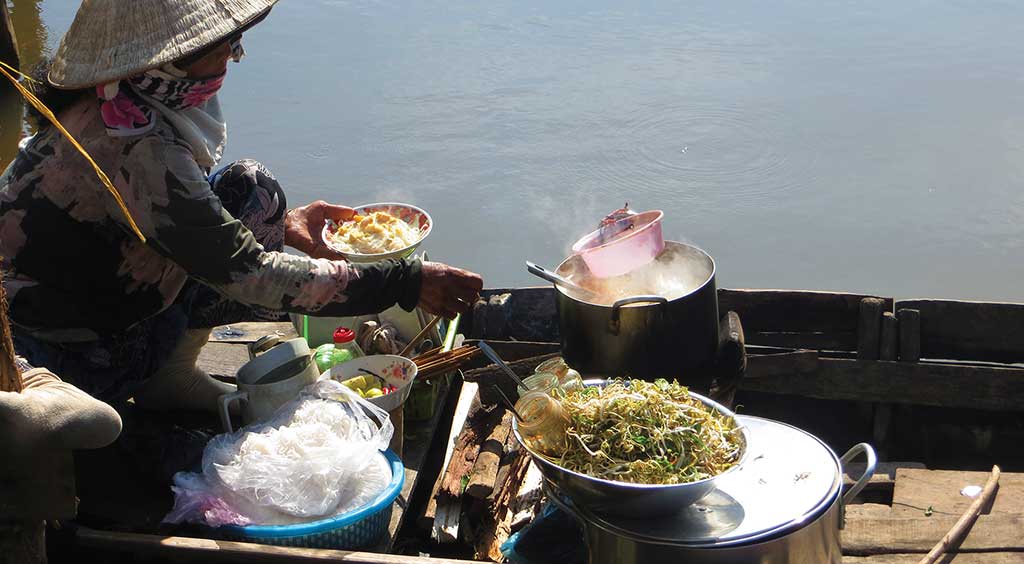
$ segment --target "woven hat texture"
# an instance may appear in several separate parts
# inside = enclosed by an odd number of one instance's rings
[[[74,89],[103,84],[156,68],[197,51],[232,34],[271,8],[278,0],[83,0],[70,29],[64,36],[56,53],[49,75],[50,82],[59,88]]]

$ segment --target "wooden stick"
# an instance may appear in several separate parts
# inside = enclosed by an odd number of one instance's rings
[[[998,466],[993,466],[991,475],[981,493],[950,530],[918,564],[934,564],[943,554],[964,537],[975,522],[984,507],[993,496],[997,488],[1000,475],[1000,470]]]
[[[0,274],[0,345],[3,349],[0,353],[0,392],[13,392],[20,393],[23,388],[20,374],[15,361],[15,354],[8,317],[8,307],[6,295],[2,283],[2,274]]]
[[[510,412],[506,412],[499,424],[495,426],[484,441],[471,471],[466,489],[466,494],[477,499],[485,499],[492,493],[495,487],[497,476],[507,439],[511,430],[512,416]]]
[[[412,340],[411,339],[404,349],[402,349],[398,356],[406,357],[414,348],[417,343],[442,319],[442,315],[436,315]]]

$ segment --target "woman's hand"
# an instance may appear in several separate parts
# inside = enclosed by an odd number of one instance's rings
[[[352,208],[339,205],[335,205],[319,200],[304,206],[288,210],[285,219],[285,244],[305,253],[314,258],[324,258],[334,260],[344,260],[343,256],[329,248],[323,241],[321,235],[326,220],[331,219],[338,223],[349,220],[355,213]]]
[[[481,276],[477,274],[441,263],[433,262],[422,262],[422,278],[419,307],[429,313],[441,315],[447,319],[453,319],[458,313],[466,313],[478,299],[483,283]]]

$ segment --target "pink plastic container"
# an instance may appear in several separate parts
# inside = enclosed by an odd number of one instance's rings
[[[606,278],[625,274],[649,262],[659,255],[664,249],[661,221],[664,215],[661,210],[653,210],[626,217],[592,232],[578,240],[572,247],[573,254],[579,254],[593,275],[600,278]]]

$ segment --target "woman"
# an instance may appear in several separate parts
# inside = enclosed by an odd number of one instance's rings
[[[476,301],[483,282],[478,275],[442,264],[396,259],[365,265],[344,263],[321,243],[319,233],[326,218],[349,219],[352,209],[319,202],[288,210],[282,190],[270,172],[253,160],[240,161],[216,170],[227,137],[216,93],[225,78],[228,61],[242,60],[242,33],[265,17],[276,0],[96,0],[84,2],[58,50],[48,76],[49,84],[64,92],[42,91],[60,120],[110,178],[147,241],[134,235],[129,220],[89,165],[55,127],[45,126],[23,143],[17,157],[0,178],[0,247],[17,351],[31,364],[48,368],[98,398],[115,404],[131,397],[144,406],[215,409],[215,398],[230,388],[195,368],[195,360],[212,326],[254,319],[277,319],[283,311],[325,316],[344,316],[379,312],[397,303],[408,311],[416,307],[451,318]],[[285,254],[284,244],[310,256]]]

